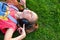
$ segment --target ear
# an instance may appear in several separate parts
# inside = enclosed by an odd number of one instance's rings
[[[32,26],[36,29],[38,29],[38,24],[36,23]]]

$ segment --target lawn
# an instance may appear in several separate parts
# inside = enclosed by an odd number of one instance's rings
[[[27,34],[26,38],[23,40],[60,40],[60,24],[59,26],[60,22],[60,18],[59,20],[60,16],[60,0],[27,0],[27,7],[31,10],[37,13],[39,18],[37,24],[38,22],[39,27],[37,31],[36,29],[36,31],[29,34]],[[0,33],[0,40],[4,40],[2,39],[4,38],[2,33]],[[16,33],[13,35],[16,36],[18,34]]]

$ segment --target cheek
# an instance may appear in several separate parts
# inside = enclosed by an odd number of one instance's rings
[[[31,15],[29,14],[25,15],[24,14],[24,18],[28,19],[29,21],[31,19]]]
[[[31,18],[31,16],[29,15],[27,17],[29,21]]]

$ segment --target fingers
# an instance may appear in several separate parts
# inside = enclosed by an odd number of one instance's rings
[[[25,31],[25,24],[23,24],[23,28]]]
[[[20,0],[20,3],[25,6],[23,7],[26,8],[26,0]]]
[[[16,30],[21,34],[23,27],[22,29],[21,27]]]
[[[21,34],[26,34],[25,29],[25,24],[23,24],[23,27],[18,28],[17,31]]]
[[[17,31],[22,30],[21,26],[20,28],[17,29]]]
[[[26,3],[26,0],[20,0],[21,3]]]
[[[20,30],[24,29],[25,31],[25,24],[23,24],[23,28],[21,27],[20,27],[16,30]]]
[[[25,24],[23,24],[23,26],[22,35],[26,36],[25,28]]]

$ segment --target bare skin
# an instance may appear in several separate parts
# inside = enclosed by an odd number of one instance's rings
[[[21,40],[26,37],[25,26],[25,24],[23,24],[23,28],[20,27],[20,30],[22,30],[22,33],[19,34],[22,34],[17,37],[13,38],[12,37],[12,36],[14,32],[14,30],[12,29],[8,29],[5,35],[4,40]]]
[[[20,19],[25,18],[31,22],[36,21],[38,18],[37,14],[30,10],[26,10],[26,9],[22,12],[17,12],[17,14],[15,16]]]
[[[22,12],[17,12],[15,15],[17,20],[19,18],[20,19],[25,18],[31,22],[33,22],[37,20],[38,18],[37,14],[36,14],[33,12],[29,10],[25,10]],[[13,29],[8,29],[5,35],[4,40],[21,40],[26,37],[25,26],[24,24],[23,27],[24,28],[19,28],[19,31],[18,32],[22,35],[20,35],[14,38],[12,38],[14,31]],[[32,25],[36,27],[33,28],[38,28],[38,25]],[[30,31],[32,29],[26,31],[29,32],[29,33],[33,31],[34,30]],[[22,30],[22,34],[20,31],[20,30]]]
[[[36,22],[38,18],[37,14],[30,10],[26,10],[26,9],[22,12],[17,12],[17,14],[15,16],[20,19],[25,18],[28,20],[30,21],[28,22]],[[36,23],[34,23],[32,28],[31,28],[25,31],[28,33],[32,32],[37,29],[38,29],[38,24]]]
[[[21,39],[25,38],[26,34],[25,30],[25,26],[24,24],[22,29],[21,26],[19,32],[21,35],[18,36],[14,38],[12,38],[14,31],[13,29],[8,29],[5,35],[4,40],[23,40]],[[16,19],[20,18],[19,19],[25,18],[31,22],[35,21],[38,19],[37,15],[31,11],[29,10],[25,10],[22,12],[17,12],[15,16],[16,16]],[[26,31],[30,33],[31,32],[35,30],[28,29],[30,30],[26,30]],[[37,29],[39,27],[37,25],[33,25],[36,26]],[[22,34],[20,31],[20,30],[22,30]],[[27,15],[28,13],[28,17]],[[32,20],[33,21],[31,21],[31,20]],[[35,28],[35,27],[34,26],[34,28]]]

